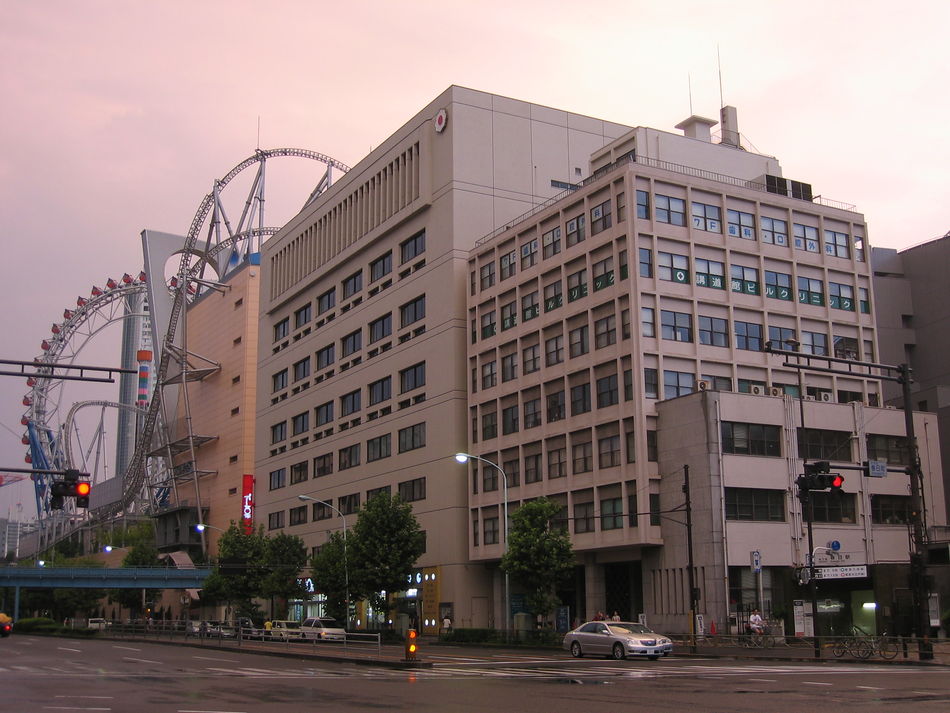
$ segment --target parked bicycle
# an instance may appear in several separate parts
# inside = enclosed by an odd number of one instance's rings
[[[852,633],[857,637],[864,638],[868,641],[872,648],[872,655],[876,655],[886,660],[894,659],[897,655],[899,650],[897,638],[888,636],[886,630],[879,635],[875,636],[869,636],[866,631],[857,626],[852,626]]]
[[[834,656],[840,658],[847,655],[863,660],[868,658],[875,653],[875,648],[872,644],[869,637],[865,636],[847,636],[836,639],[832,644],[832,652]]]

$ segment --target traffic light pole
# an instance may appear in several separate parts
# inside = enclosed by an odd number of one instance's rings
[[[692,523],[692,514],[689,475],[689,466],[687,463],[684,467],[684,481],[683,490],[685,497],[685,507],[686,517],[687,539],[688,579],[690,607],[690,621],[689,625],[690,639],[690,652],[694,654],[697,652],[696,643],[696,617],[698,606],[697,589],[695,585],[695,578],[693,552]]]
[[[814,508],[813,499],[808,489],[799,487],[799,498],[802,504],[803,514],[807,512],[806,520],[807,526],[808,550],[808,561],[809,583],[814,649],[814,658],[818,660],[821,656],[821,650],[818,627],[817,586],[814,558],[813,526],[814,514]]]

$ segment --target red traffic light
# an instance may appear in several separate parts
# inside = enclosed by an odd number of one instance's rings
[[[830,486],[832,490],[839,490],[842,488],[844,481],[844,477],[839,474],[833,474],[830,482]]]
[[[88,496],[91,490],[91,486],[89,482],[79,482],[75,484],[75,495],[80,496]]]

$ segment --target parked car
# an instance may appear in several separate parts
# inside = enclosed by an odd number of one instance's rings
[[[346,631],[336,620],[330,617],[315,617],[305,619],[301,626],[302,637],[305,639],[314,639],[338,641],[342,641],[346,639]]]
[[[248,617],[239,617],[234,621],[232,626],[238,630],[242,638],[251,639],[262,639],[265,633],[263,627],[255,625],[252,619]]]
[[[288,620],[276,620],[271,622],[273,623],[268,635],[273,639],[298,640],[302,640],[302,634],[300,622]]]
[[[89,618],[87,622],[87,629],[100,630],[104,630],[111,626],[111,622],[106,621],[104,618]]]
[[[1,612],[0,613],[0,637],[7,637],[11,635],[13,626],[13,621],[9,616]]]
[[[616,659],[623,659],[629,656],[644,656],[654,660],[672,653],[673,644],[670,639],[655,632],[640,623],[631,622],[593,621],[586,623],[567,633],[563,640],[563,648],[571,652],[572,656],[579,658],[585,655],[598,655],[611,656]]]

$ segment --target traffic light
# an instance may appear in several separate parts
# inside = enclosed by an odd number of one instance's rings
[[[89,508],[89,497],[91,490],[91,484],[87,481],[80,481],[75,484],[76,494],[76,508]]]
[[[66,469],[63,480],[52,482],[50,491],[51,497],[50,508],[55,509],[62,509],[64,497],[76,497],[75,503],[77,508],[88,508],[91,485],[88,481],[79,479],[82,474],[77,469]]]
[[[416,629],[409,629],[406,634],[405,645],[405,656],[404,660],[409,661],[413,661],[417,660],[418,648],[418,635]]]
[[[796,482],[800,491],[817,490],[829,490],[834,493],[841,493],[845,477],[836,473],[830,473],[830,465],[826,460],[810,464],[806,463],[804,467],[805,473],[797,478]]]

